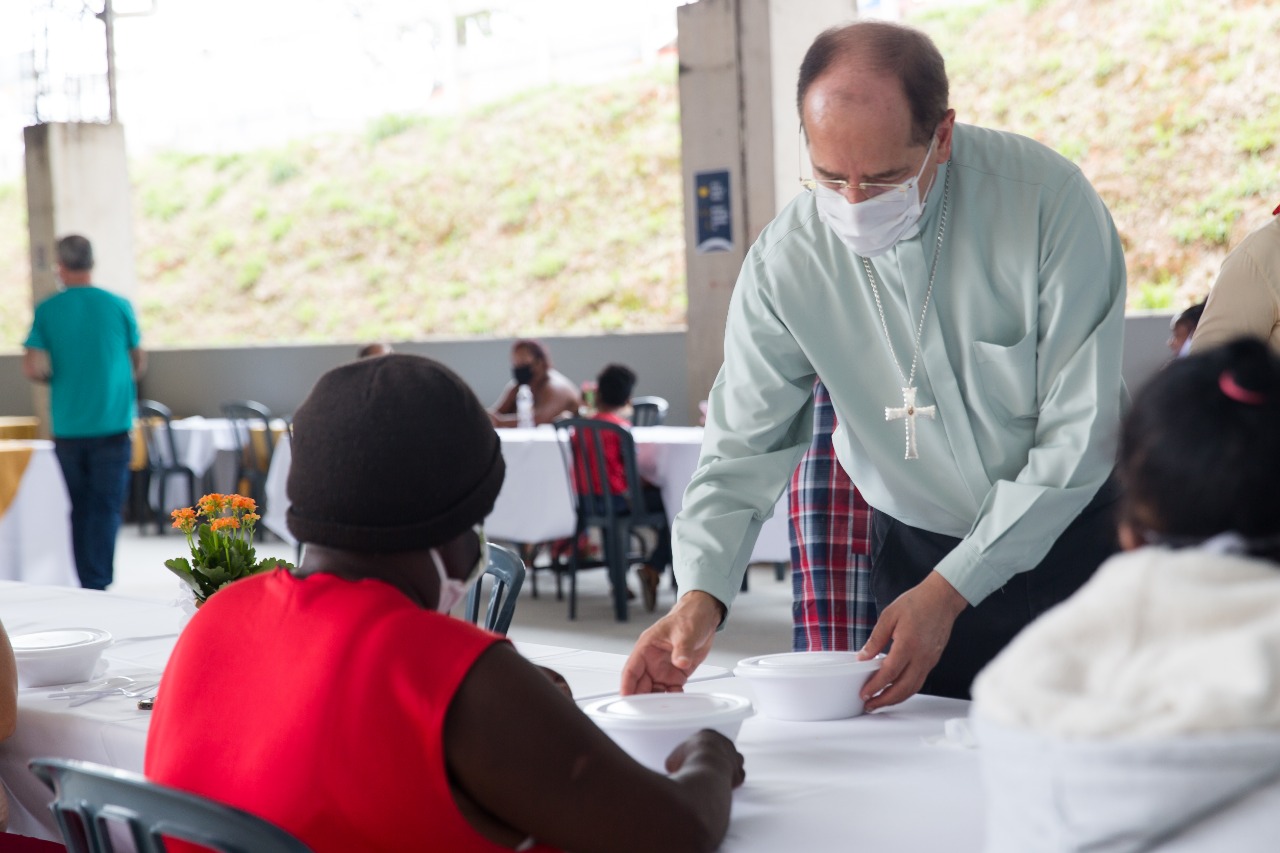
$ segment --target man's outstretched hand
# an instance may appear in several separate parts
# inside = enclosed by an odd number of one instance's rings
[[[694,590],[683,595],[669,613],[641,634],[623,670],[620,690],[623,695],[681,691],[688,678],[709,653],[716,630],[724,615],[724,606],[714,597],[701,591]]]

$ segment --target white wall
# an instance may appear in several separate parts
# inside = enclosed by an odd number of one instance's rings
[[[321,373],[354,357],[356,347],[349,345],[301,345],[193,350],[159,350],[151,353],[149,374],[142,383],[141,394],[167,404],[177,415],[217,416],[220,402],[234,398],[255,398],[279,414],[292,413]],[[671,403],[668,422],[675,425],[696,424],[697,412],[686,403],[686,333],[685,332],[544,338],[556,367],[577,383],[594,377],[601,367],[612,360],[630,365],[640,375],[636,393],[663,396]],[[457,371],[472,387],[487,406],[497,398],[509,376],[510,339],[436,340],[396,346],[400,351],[412,352],[438,359]],[[1123,372],[1131,393],[1169,358],[1166,342],[1171,317],[1167,314],[1127,316]],[[33,415],[31,387],[21,375],[20,354],[0,355],[0,415]]]

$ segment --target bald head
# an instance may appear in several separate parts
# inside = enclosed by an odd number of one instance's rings
[[[885,85],[866,86],[868,80],[883,84],[883,77],[892,79],[909,112],[910,145],[927,145],[937,126],[947,113],[949,92],[944,60],[931,39],[923,33],[910,27],[879,21],[861,21],[848,25],[829,29],[818,36],[807,52],[800,68],[797,89],[797,104],[801,122],[807,129],[813,112],[827,112],[849,106],[889,109],[889,104],[876,104],[876,99],[884,99]],[[825,84],[820,89],[813,85],[820,80]]]

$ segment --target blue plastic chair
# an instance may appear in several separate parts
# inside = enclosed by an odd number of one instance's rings
[[[520,557],[509,549],[490,542],[488,546],[489,560],[483,576],[471,587],[466,602],[466,616],[468,620],[498,634],[506,635],[514,615],[515,606],[526,575],[526,568]],[[481,590],[487,576],[491,581],[491,591],[484,622],[479,621]]]
[[[56,794],[51,806],[69,853],[116,853],[110,835],[113,827],[127,831],[137,853],[165,853],[164,838],[193,842],[223,853],[311,853],[309,848],[286,831],[250,813],[189,793],[156,784],[137,774],[84,761],[42,757],[29,762],[30,770]]]

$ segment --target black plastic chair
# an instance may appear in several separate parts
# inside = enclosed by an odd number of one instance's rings
[[[158,785],[137,774],[82,761],[54,758],[37,758],[29,763],[30,770],[56,794],[51,806],[69,853],[116,853],[109,834],[113,826],[127,832],[137,853],[166,853],[164,838],[189,841],[223,853],[310,853],[309,848],[286,831],[248,812],[186,792]]]
[[[137,402],[139,428],[143,436],[147,455],[147,484],[143,491],[141,502],[146,511],[138,514],[139,531],[144,532],[148,521],[154,521],[157,534],[164,534],[168,528],[166,508],[168,504],[166,499],[168,482],[171,476],[182,476],[187,481],[187,506],[194,506],[197,498],[197,476],[191,468],[179,463],[176,445],[171,425],[172,413],[168,407],[156,401],[144,399]],[[149,487],[153,481],[156,485],[156,504],[150,502]]]
[[[653,556],[630,550],[633,530],[650,528],[658,534],[659,542],[670,535],[665,511],[646,510],[642,481],[638,474],[634,439],[626,428],[598,419],[568,418],[554,423],[572,493],[576,502],[577,528],[566,572],[569,577],[569,619],[576,619],[576,574],[579,569],[603,565],[608,569],[613,591],[615,615],[618,621],[628,621],[626,574],[631,563],[649,559]],[[607,474],[604,436],[616,436],[623,462],[627,485],[627,491],[620,495],[613,492]],[[583,566],[579,550],[582,534],[592,528],[601,530],[604,547],[604,563]]]
[[[657,396],[640,396],[632,399],[631,403],[633,411],[632,420],[633,426],[653,426],[662,425],[665,421],[669,406],[668,401],[664,398]]]
[[[236,446],[236,488],[255,500],[258,505],[260,514],[265,504],[265,483],[274,449],[274,439],[271,427],[273,415],[267,407],[260,403],[250,400],[234,400],[221,403],[220,410],[230,423]],[[260,425],[264,439],[261,446],[253,440],[254,433]]]
[[[466,619],[498,634],[507,635],[526,574],[525,564],[516,553],[504,547],[490,542],[488,546],[488,562],[484,575],[471,587],[466,600]],[[480,601],[485,577],[491,578],[490,595],[483,624],[479,621]]]

